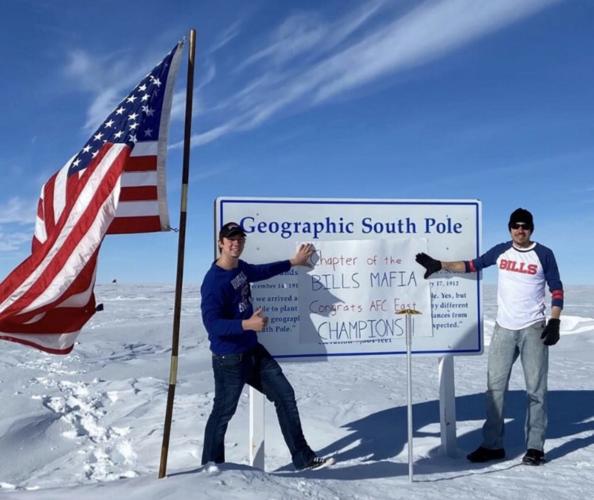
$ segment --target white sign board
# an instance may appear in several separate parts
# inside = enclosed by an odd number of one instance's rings
[[[286,259],[293,256],[299,243],[311,241],[317,248],[312,269],[294,268],[280,276],[252,285],[254,307],[263,307],[270,324],[259,336],[260,340],[276,358],[308,358],[353,355],[405,354],[404,317],[397,313],[403,308],[414,308],[423,314],[414,317],[413,354],[480,354],[482,349],[481,290],[479,276],[475,273],[463,274],[437,273],[428,280],[423,279],[424,269],[413,260],[416,253],[424,251],[440,260],[467,260],[478,257],[480,250],[480,202],[476,200],[387,200],[218,198],[216,203],[215,231],[228,221],[240,222],[247,234],[247,243],[242,259],[255,264]]]

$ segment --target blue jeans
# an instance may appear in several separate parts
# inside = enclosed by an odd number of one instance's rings
[[[520,357],[525,380],[528,403],[525,424],[526,447],[543,451],[547,424],[547,402],[548,346],[544,345],[541,335],[544,328],[544,321],[519,330],[507,330],[496,323],[489,350],[488,366],[487,411],[487,418],[483,428],[483,448],[503,448],[504,422],[504,398],[506,393],[513,364]]]
[[[213,354],[212,361],[215,383],[215,395],[213,408],[206,425],[205,431],[202,464],[209,462],[221,463],[225,461],[224,439],[228,424],[236,410],[243,388],[246,383],[263,393],[275,406],[282,434],[290,451],[294,466],[299,469],[307,465],[315,455],[304,438],[293,388],[284,375],[279,365],[262,345],[258,344],[254,349],[242,354],[218,355]]]

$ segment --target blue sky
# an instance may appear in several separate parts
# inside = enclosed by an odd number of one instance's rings
[[[0,168],[0,279],[28,255],[37,197],[42,183],[82,146],[96,126],[128,92],[192,26],[198,30],[185,282],[199,283],[212,258],[213,200],[218,196],[388,198],[479,198],[483,204],[483,249],[508,238],[506,223],[510,212],[521,205],[534,213],[536,228],[534,239],[555,250],[563,279],[568,284],[593,283],[594,209],[594,68],[592,62],[594,3],[587,0],[566,2],[526,0],[470,1],[298,1],[115,1],[16,0],[4,2],[0,29],[0,52],[3,63]],[[100,256],[98,281],[175,282],[177,234],[163,234],[107,237]],[[178,219],[185,64],[180,72],[171,126],[168,165],[169,198],[173,226]],[[494,280],[495,272],[486,272],[486,280]]]

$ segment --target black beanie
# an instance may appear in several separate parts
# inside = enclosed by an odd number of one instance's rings
[[[511,226],[516,223],[524,223],[527,229],[533,232],[534,228],[533,217],[531,213],[527,210],[522,208],[519,208],[512,212],[508,224],[508,229],[511,230]]]

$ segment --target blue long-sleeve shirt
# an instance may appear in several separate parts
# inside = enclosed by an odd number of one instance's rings
[[[231,270],[226,270],[213,263],[206,275],[201,286],[201,308],[203,322],[208,333],[211,351],[218,355],[241,353],[246,352],[257,345],[257,335],[255,331],[242,329],[242,320],[250,318],[253,314],[253,310],[250,283],[265,280],[289,270],[292,266],[288,260],[258,265],[251,265],[239,259],[238,266]]]

